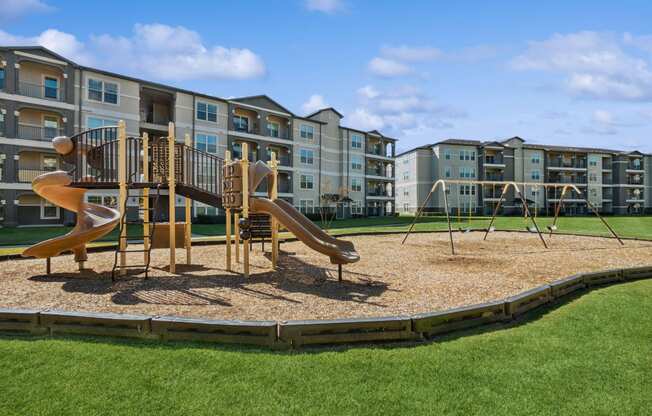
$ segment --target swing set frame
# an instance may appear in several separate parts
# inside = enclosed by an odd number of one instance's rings
[[[531,220],[540,240],[545,248],[549,247],[536,221],[536,216],[531,216],[527,201],[520,190],[522,186],[524,190],[529,186],[538,189],[543,186],[544,194],[550,186],[556,189],[562,186],[562,192],[556,206],[553,223],[549,228],[551,237],[557,223],[564,197],[569,189],[574,191],[582,198],[589,208],[601,221],[613,236],[623,246],[623,241],[594,206],[576,185],[571,184],[541,183],[506,181],[451,180],[439,179],[432,186],[426,198],[418,210],[416,215],[402,241],[402,246],[406,241],[433,194],[440,188],[443,192],[444,209],[447,222],[450,246],[452,255],[456,254],[448,202],[447,186],[454,184],[459,185],[480,185],[480,191],[476,191],[476,195],[484,190],[484,186],[490,185],[495,189],[495,185],[502,186],[502,191],[494,210],[489,225],[485,231],[483,241],[487,240],[488,235],[492,228],[506,194],[512,188],[521,202],[524,218]]]

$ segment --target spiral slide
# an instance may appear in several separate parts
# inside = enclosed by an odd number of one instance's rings
[[[85,189],[80,188],[68,187],[73,180],[65,171],[55,171],[38,176],[32,183],[33,190],[40,196],[53,204],[71,211],[77,213],[77,222],[74,228],[68,234],[47,240],[30,247],[23,251],[22,256],[27,257],[46,258],[56,256],[67,251],[73,251],[75,255],[75,261],[79,262],[86,261],[86,244],[107,234],[119,223],[120,217],[119,211],[105,206],[84,202]]]
[[[266,198],[251,198],[250,203],[252,212],[260,212],[272,215],[301,241],[312,249],[328,256],[332,264],[345,264],[357,262],[360,258],[351,242],[339,240],[329,235],[321,229],[286,201],[279,199],[273,200]]]

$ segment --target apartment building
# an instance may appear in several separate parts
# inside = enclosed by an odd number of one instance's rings
[[[0,47],[0,225],[7,226],[59,225],[74,221],[73,216],[42,199],[31,190],[31,181],[41,173],[67,168],[52,148],[51,138],[61,135],[72,135],[87,129],[118,124],[118,120],[125,120],[128,135],[139,136],[146,132],[152,138],[167,136],[168,122],[175,122],[177,140],[182,141],[187,133],[198,149],[224,157],[228,149],[236,159],[242,157],[242,143],[249,143],[249,160],[268,161],[274,151],[279,159],[279,195],[306,213],[314,213],[324,205],[335,211],[338,217],[382,215],[394,214],[394,172],[395,140],[377,131],[365,132],[343,127],[341,113],[330,107],[305,116],[297,115],[265,95],[226,99],[79,65],[42,47]],[[87,194],[88,201],[116,205],[116,190],[91,190]],[[194,202],[193,215],[218,215],[217,208]],[[140,202],[135,194],[128,203],[135,207]],[[167,204],[167,197],[163,191],[162,204]],[[183,218],[183,209],[177,214]]]
[[[564,195],[563,214],[570,215],[590,213],[584,197],[602,213],[621,215],[648,213],[652,211],[652,191],[649,184],[652,171],[652,156],[637,151],[629,152],[607,149],[531,144],[518,136],[502,141],[487,141],[450,139],[412,149],[397,156],[396,204],[398,212],[415,212],[425,200],[434,182],[439,179],[530,182],[521,191],[531,210],[552,215],[558,203],[564,184],[574,184],[582,193],[581,197],[573,190]],[[491,214],[499,200],[502,188],[496,185],[479,185],[451,184],[447,198],[451,213]],[[503,213],[510,214],[520,213],[522,208],[521,201],[511,188],[503,203]],[[436,192],[425,209],[435,212],[443,212],[444,202],[441,192]]]

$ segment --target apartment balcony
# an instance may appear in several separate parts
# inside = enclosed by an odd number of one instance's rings
[[[2,117],[2,119],[0,119],[0,137],[4,137],[6,134],[6,124],[4,120],[4,118],[2,114],[0,114],[0,117]]]
[[[390,180],[394,180],[394,176],[393,176],[384,169],[381,167],[371,167],[367,166],[365,170],[365,175],[367,176],[371,176],[376,178],[380,178]]]
[[[603,160],[602,163],[602,170],[605,171],[611,171],[613,167],[613,164],[611,160],[610,159],[608,160]]]
[[[502,187],[498,188],[498,186],[495,190],[493,189],[488,189],[482,194],[483,196],[483,200],[488,201],[497,201],[499,200],[502,193]]]
[[[281,128],[277,129],[267,127],[263,129],[264,133],[265,136],[275,138],[290,140],[290,138],[289,129],[285,129]]]
[[[644,179],[641,177],[637,175],[638,176],[628,176],[626,183],[629,185],[638,185],[643,186],[644,184]]]
[[[561,184],[586,184],[587,182],[587,178],[585,177],[551,177],[548,179],[548,183]]]
[[[494,155],[496,156],[485,156],[483,160],[483,166],[486,168],[497,168],[502,169],[506,167],[505,162],[503,157],[498,155]]]
[[[393,158],[392,151],[392,146],[388,145],[384,145],[381,143],[368,143],[365,148],[365,152],[367,155],[376,156],[383,158]]]
[[[27,82],[19,82],[18,88],[19,94],[24,96],[49,100],[58,101],[65,101],[65,90],[57,86],[50,85],[36,84],[31,83]]]
[[[583,170],[587,168],[586,159],[573,159],[569,160],[565,159],[548,159],[547,164],[547,169],[566,170],[572,170],[574,169],[579,170]]]
[[[503,181],[504,179],[504,175],[502,174],[492,173],[488,173],[484,175],[484,180],[489,181]]]
[[[18,168],[16,171],[16,182],[21,183],[31,183],[37,177],[43,174],[54,171],[55,170],[33,169],[24,169]]]
[[[393,198],[393,196],[390,192],[386,191],[376,190],[368,190],[366,194],[367,197],[374,198],[382,199],[389,198]]]
[[[64,128],[46,127],[24,124],[19,123],[18,128],[18,138],[22,139],[40,141],[51,141],[55,137],[64,135]]]
[[[602,196],[602,198],[603,202],[605,200],[611,201],[613,198],[613,191],[610,189],[603,189]]]
[[[627,165],[625,170],[629,173],[639,173],[644,171],[644,166],[642,162],[636,163],[630,161]]]

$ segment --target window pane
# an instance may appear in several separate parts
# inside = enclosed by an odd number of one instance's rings
[[[0,89],[4,89],[5,83],[5,70],[4,68],[0,68]]]
[[[105,92],[104,93],[104,101],[108,103],[115,104],[117,104],[118,100],[118,88],[117,84],[113,83],[104,83]]]
[[[57,99],[58,97],[58,80],[54,78],[47,78],[46,76],[44,84],[44,94],[45,98]]]
[[[97,80],[91,79],[89,79],[88,84],[88,98],[91,100],[98,101],[102,101],[102,82]]]
[[[206,104],[201,102],[197,102],[197,119],[204,120],[208,119],[207,118],[207,111]]]
[[[207,120],[212,122],[216,122],[217,120],[217,107],[214,105],[208,104],[207,107]]]

